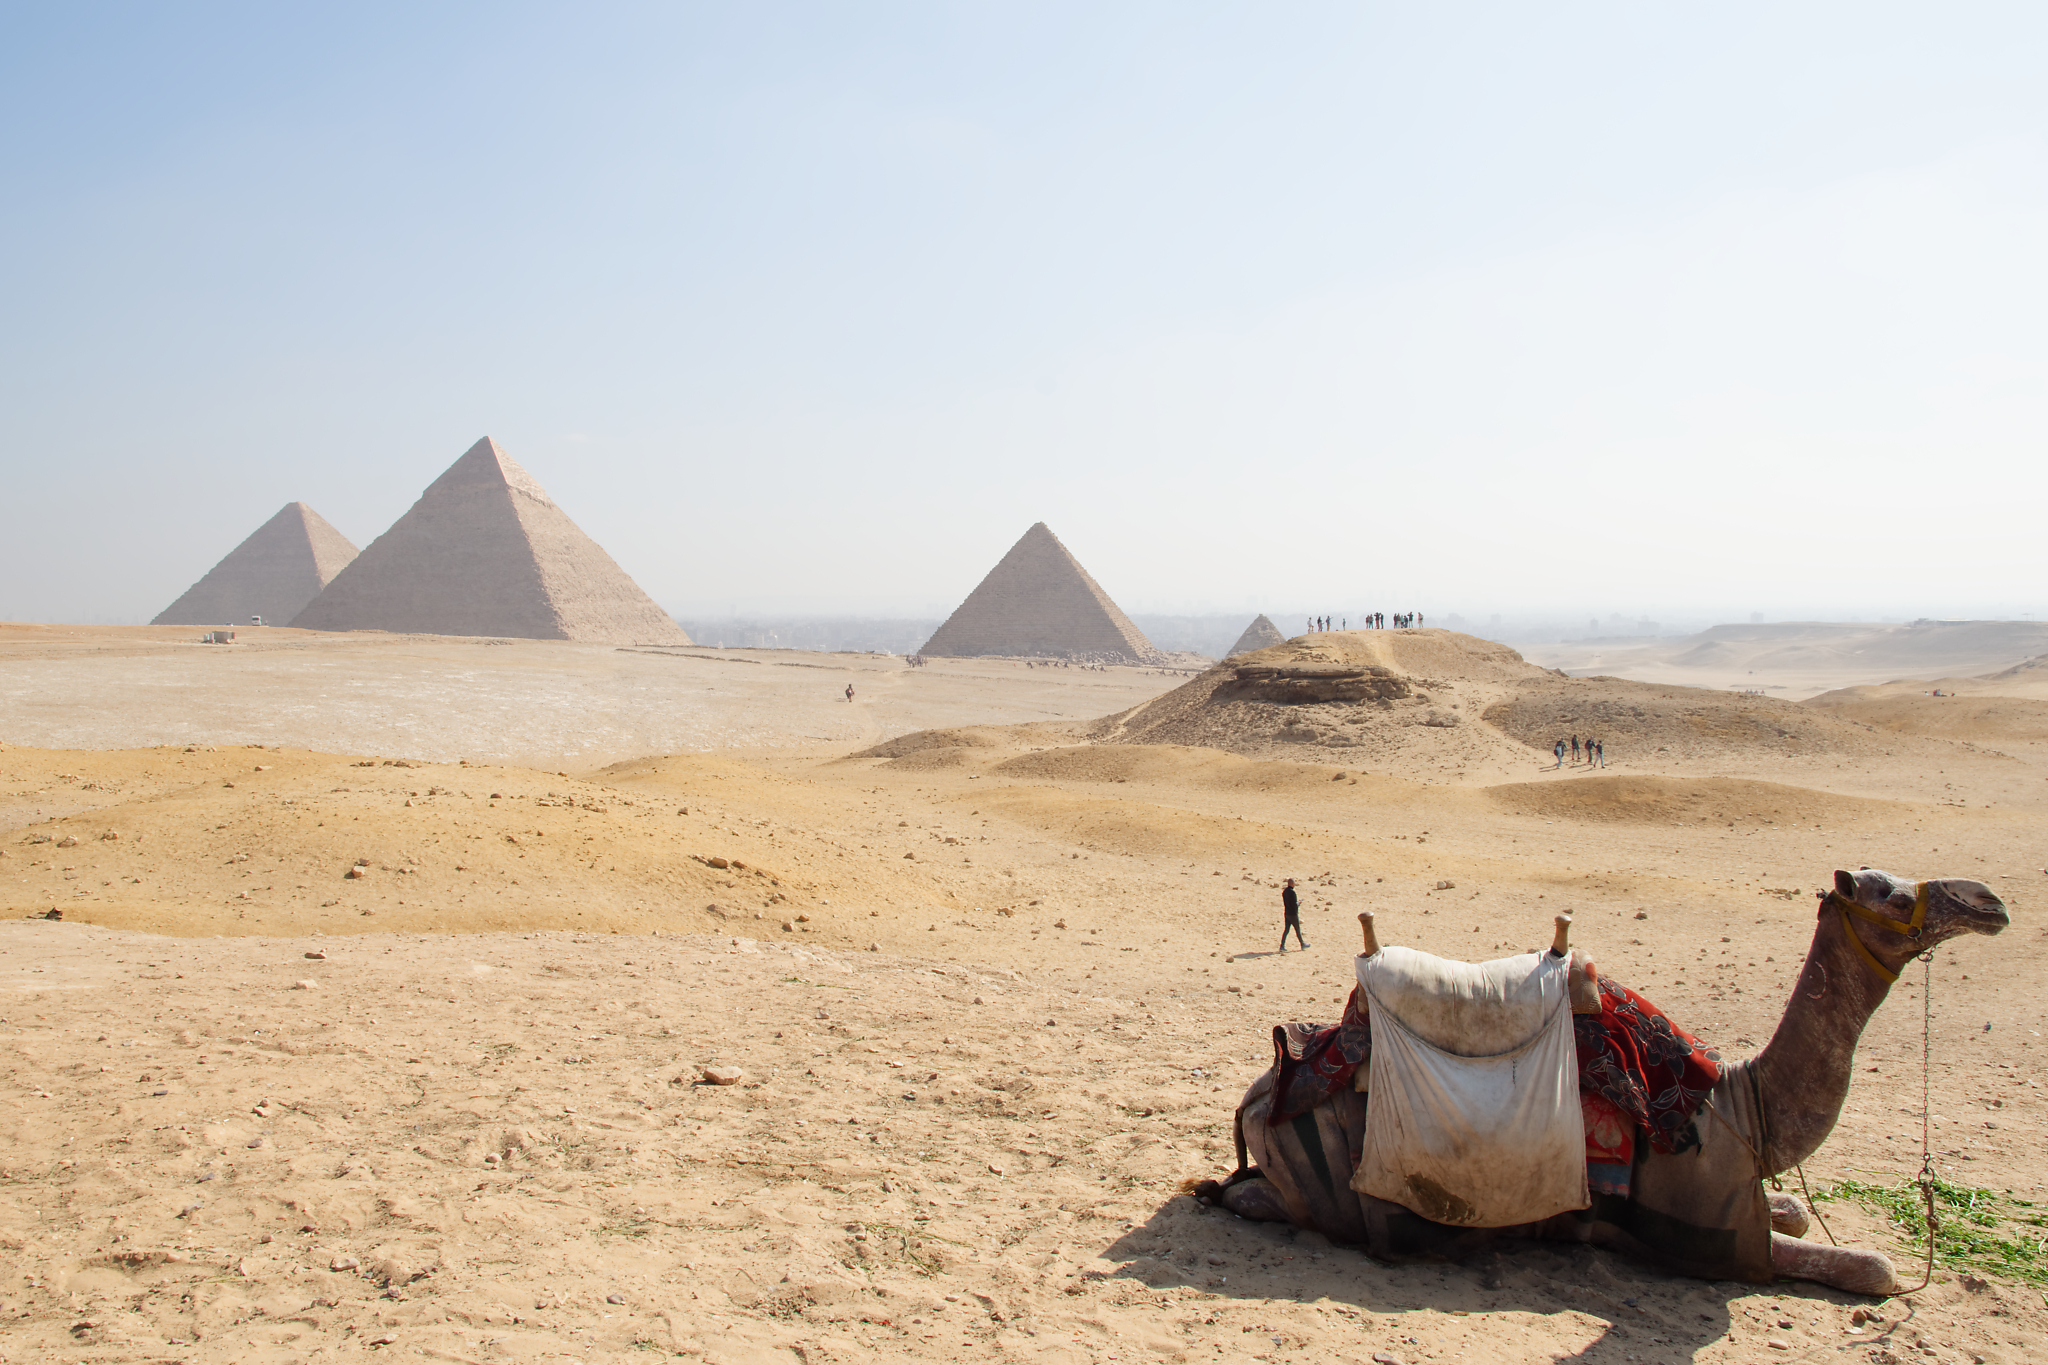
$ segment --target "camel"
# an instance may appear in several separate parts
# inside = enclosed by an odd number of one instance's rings
[[[1833,1129],[1849,1089],[1857,1040],[1906,963],[1962,933],[1998,934],[2010,923],[2006,907],[1985,883],[1957,878],[1911,882],[1882,871],[1835,872],[1835,888],[1820,901],[1816,932],[1787,1007],[1769,1044],[1748,1060],[1725,1063],[1696,1121],[1699,1145],[1670,1155],[1639,1145],[1628,1196],[1596,1196],[1591,1208],[1512,1228],[1448,1227],[1349,1188],[1369,1108],[1365,1098],[1345,1089],[1288,1123],[1269,1124],[1274,1074],[1271,1069],[1248,1090],[1239,1112],[1240,1170],[1227,1183],[1203,1182],[1193,1192],[1244,1217],[1296,1223],[1389,1259],[1463,1258],[1503,1236],[1554,1238],[1615,1247],[1700,1277],[1765,1282],[1777,1276],[1812,1280],[1852,1292],[1882,1295],[1898,1289],[1894,1267],[1883,1253],[1805,1242],[1806,1211],[1790,1196],[1765,1194],[1761,1179],[1790,1170],[1812,1156]],[[1369,916],[1363,916],[1369,953],[1376,950]]]

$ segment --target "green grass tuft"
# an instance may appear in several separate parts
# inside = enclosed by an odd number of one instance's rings
[[[1982,1275],[1996,1275],[2048,1288],[2048,1221],[2032,1202],[1985,1188],[1960,1185],[1936,1176],[1934,1180],[1935,1207],[1938,1223],[1934,1246],[1936,1267]],[[1852,1178],[1815,1191],[1816,1201],[1853,1200],[1884,1216],[1917,1257],[1926,1254],[1925,1205],[1918,1181],[1910,1178],[1888,1186]]]

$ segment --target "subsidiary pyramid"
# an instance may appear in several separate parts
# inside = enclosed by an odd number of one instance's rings
[[[950,657],[984,656],[1080,658],[1101,662],[1156,662],[1162,657],[1042,521],[1032,526],[922,648],[922,653]]]
[[[1286,639],[1266,615],[1260,614],[1247,628],[1227,653],[1226,657],[1252,652],[1285,643]]]
[[[156,625],[246,625],[258,615],[268,625],[284,625],[298,615],[358,553],[356,546],[304,502],[291,502],[269,519],[153,620]]]
[[[686,634],[550,498],[531,476],[488,437],[479,441],[432,483],[408,512],[367,548],[291,623],[298,627],[334,631],[359,630],[564,640],[599,643],[690,643]]]

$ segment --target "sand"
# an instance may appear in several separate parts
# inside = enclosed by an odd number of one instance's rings
[[[1925,621],[1909,624],[1798,622],[1720,626],[1680,639],[1572,641],[1523,647],[1531,661],[1577,676],[1609,675],[1647,682],[1733,690],[1750,690],[1798,701],[1828,690],[1901,680],[1980,676],[2003,672],[2048,655],[2048,623],[2029,621]],[[2009,694],[2048,697],[2048,675],[2037,662],[2028,679],[2008,676],[2002,689]]]
[[[2048,770],[2024,736],[1892,732],[1809,707],[1841,751],[1757,754],[1748,738],[1564,771],[1482,719],[1401,739],[1483,739],[1488,765],[1267,747],[1264,733],[1217,731],[1227,745],[1088,743],[1094,723],[1186,685],[1146,671],[1019,670],[991,661],[895,661],[369,637],[200,655],[147,632],[0,633],[0,1039],[9,1051],[0,1139],[0,1360],[308,1360],[377,1350],[405,1359],[795,1361],[951,1358],[963,1350],[1028,1360],[1754,1360],[1890,1353],[2015,1362],[2048,1354],[2048,1315],[2037,1292],[1948,1275],[1851,1336],[1851,1296],[1791,1282],[1763,1288],[1680,1280],[1596,1251],[1521,1246],[1464,1266],[1385,1267],[1316,1236],[1200,1210],[1176,1185],[1230,1169],[1230,1107],[1269,1058],[1272,1023],[1330,1017],[1348,986],[1357,910],[1374,909],[1383,939],[1473,959],[1533,945],[1563,909],[1603,965],[1733,1057],[1768,1039],[1833,867],[1984,878],[2013,908],[2008,933],[1943,949],[1933,969],[1934,1149],[1952,1179],[2042,1198],[2043,927],[2034,922]],[[1866,1033],[1849,1107],[1808,1177],[1897,1179],[1918,1167],[1919,975],[1911,971]],[[1429,631],[1401,645],[1435,661],[1407,678],[1451,695],[1547,684]],[[1304,877],[1309,952],[1275,955],[1279,877]],[[1853,1204],[1827,1205],[1837,1236],[1901,1253],[1895,1235]],[[704,1067],[740,1068],[736,1086],[699,1084]],[[478,704],[531,719],[515,737]],[[1183,693],[1176,723],[1209,723]]]

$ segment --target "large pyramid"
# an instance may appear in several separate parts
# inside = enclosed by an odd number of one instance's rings
[[[338,631],[362,629],[469,636],[498,636],[605,643],[689,643],[688,636],[550,498],[529,474],[488,437],[479,441],[428,487],[411,509],[367,548],[291,623],[297,627]]]
[[[356,557],[358,548],[304,502],[291,502],[269,519],[153,620],[156,625],[245,625],[259,615],[267,625],[282,625],[292,620]]]
[[[1226,657],[1252,652],[1285,643],[1286,639],[1266,615],[1260,614],[1247,628],[1227,653]]]
[[[1162,657],[1043,523],[1034,524],[928,641],[922,653],[954,657],[991,655],[1088,659],[1099,662],[1155,662]]]

